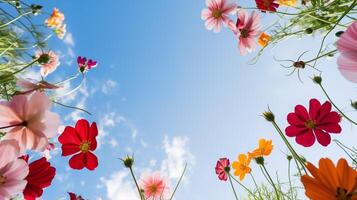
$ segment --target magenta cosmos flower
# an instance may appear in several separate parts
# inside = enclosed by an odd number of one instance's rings
[[[39,65],[41,68],[40,72],[43,77],[44,75],[44,77],[56,70],[56,68],[60,65],[59,58],[56,53],[52,52],[54,51],[50,51],[48,52],[37,52],[36,54],[36,58],[38,58],[38,61]]]
[[[250,16],[247,11],[242,9],[240,10],[239,10],[237,15],[238,19],[237,20],[235,29],[233,31],[239,41],[238,46],[241,54],[244,55],[248,52],[252,51],[256,48],[257,44],[256,45],[257,40],[260,35],[261,31],[260,32],[261,24],[260,16],[257,12],[253,11]]]
[[[341,119],[340,115],[336,112],[331,110],[331,103],[327,101],[321,105],[317,99],[311,99],[310,101],[309,112],[305,107],[301,105],[297,105],[295,108],[295,112],[288,114],[287,120],[290,125],[286,129],[286,135],[290,137],[295,137],[296,142],[301,145],[307,147],[311,147],[315,142],[315,138],[321,145],[325,146],[329,145],[331,141],[331,137],[328,133],[340,133],[342,129],[339,124]]]
[[[85,57],[78,56],[77,58],[77,62],[80,72],[82,72],[82,73],[96,67],[97,65],[97,61],[90,59],[87,61],[87,58]]]
[[[205,20],[205,25],[208,30],[214,30],[214,32],[220,32],[222,24],[222,23],[226,26],[231,27],[229,28],[234,29],[234,22],[227,16],[231,13],[238,7],[235,3],[232,3],[227,0],[206,0],[206,4],[207,8],[203,9],[201,13],[201,16],[202,20]]]
[[[164,197],[167,195],[166,190],[167,185],[166,181],[161,175],[159,172],[155,172],[152,174],[144,174],[142,178],[141,179],[141,186],[144,191],[145,200],[146,199],[159,199],[160,197]]]
[[[337,61],[338,67],[338,68],[343,76],[350,81],[357,83],[357,21],[356,21],[347,28],[347,29],[341,36],[337,42],[337,46],[338,50],[340,53],[340,55]]]
[[[218,176],[219,180],[226,181],[227,181],[228,177],[228,174],[230,170],[230,163],[229,159],[225,158],[220,158],[217,162],[215,169],[216,173]]]
[[[57,133],[60,122],[59,116],[55,113],[49,111],[51,107],[51,101],[44,93],[36,91],[27,95],[15,95],[10,102],[0,102],[0,126],[6,133],[3,139],[15,139],[19,144],[21,153],[28,149],[37,150],[41,151],[45,150],[48,144],[48,138],[54,137]]]
[[[7,200],[12,198],[19,194],[21,194],[25,187],[27,183],[25,179],[27,176],[29,172],[28,164],[22,159],[17,159],[5,165],[4,167],[0,168],[0,199],[3,200]]]

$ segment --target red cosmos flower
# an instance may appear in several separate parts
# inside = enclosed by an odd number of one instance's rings
[[[216,173],[217,174],[219,179],[223,181],[227,181],[228,177],[228,174],[230,170],[230,163],[229,159],[225,158],[220,158],[217,162],[215,169]]]
[[[85,57],[78,56],[77,58],[77,62],[80,72],[82,72],[82,73],[95,67],[96,67],[97,63],[97,61],[95,61],[91,59],[90,58],[87,62],[87,58]]]
[[[98,131],[96,123],[94,121],[90,126],[88,120],[82,119],[77,121],[75,127],[67,126],[59,137],[58,139],[62,146],[62,156],[66,156],[76,154],[69,160],[69,164],[71,168],[80,170],[85,167],[90,170],[94,170],[98,165],[98,158],[90,151],[94,151],[97,147],[96,135],[98,135]]]
[[[42,196],[43,192],[43,188],[50,186],[52,181],[55,176],[56,170],[54,167],[52,167],[45,157],[42,158],[33,162],[29,165],[29,173],[27,177],[26,176],[27,184],[23,192],[24,198],[26,200],[34,200],[37,198]],[[23,160],[28,161],[28,156],[25,156]]]
[[[340,133],[342,129],[339,124],[341,119],[340,115],[336,112],[331,110],[331,103],[327,101],[321,105],[317,99],[310,99],[309,113],[306,108],[301,105],[297,105],[295,108],[295,112],[287,114],[287,120],[290,125],[285,130],[287,136],[291,137],[295,137],[296,142],[301,145],[307,147],[312,146],[315,142],[315,137],[321,145],[325,146],[329,145],[331,141],[331,137],[328,133]]]
[[[71,192],[68,192],[69,196],[70,196],[70,200],[84,200],[81,196],[77,196],[77,195]]]
[[[276,0],[255,0],[256,2],[257,8],[261,10],[263,12],[269,11],[272,12],[276,12],[276,10],[279,6],[279,4],[274,1]]]

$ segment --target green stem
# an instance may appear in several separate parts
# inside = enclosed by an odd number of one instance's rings
[[[29,12],[23,13],[17,17],[4,24],[0,25],[0,28],[2,28],[9,25],[14,22],[15,22],[24,16],[32,13],[32,11],[27,11]]]
[[[73,106],[66,105],[56,101],[52,100],[52,102],[59,105],[64,107],[73,109],[78,110],[79,110],[86,113],[90,115],[92,115],[90,112],[82,108],[77,107]]]
[[[231,174],[228,175],[237,183],[242,187],[250,194],[256,199],[256,198],[255,194],[250,191],[250,189],[245,186],[239,181]]]
[[[352,152],[355,153],[355,151],[342,144],[341,142],[335,139],[334,142],[344,151],[355,164],[357,164],[357,161],[348,153],[346,149],[347,149]]]
[[[280,128],[274,120],[272,123],[275,128],[285,143],[289,150],[292,154],[294,159],[298,161],[302,167],[306,174],[307,174],[307,171],[306,171],[304,162],[296,152],[287,139],[283,133]],[[301,176],[301,173],[299,169],[300,174]],[[296,163],[298,166],[297,162]]]
[[[132,169],[132,167],[129,167],[132,177],[134,181],[139,194],[141,200],[145,200],[144,199],[141,192],[140,188],[137,182],[136,178]]]
[[[264,200],[262,196],[259,188],[252,173],[249,173],[253,181],[258,192],[259,196],[261,200]]]
[[[16,74],[21,72],[30,67],[39,60],[37,59],[34,60],[30,63],[26,65],[22,68],[18,70],[3,78],[3,80],[7,80],[7,78],[8,78]],[[6,81],[5,82],[1,82],[1,84],[4,83],[6,83]]]
[[[288,174],[289,188],[289,194],[291,192],[292,193],[293,192],[292,188],[291,177],[291,160],[288,160]]]
[[[351,119],[345,114],[342,112],[332,100],[324,88],[321,83],[319,84],[318,84],[322,90],[325,95],[337,111],[346,119],[350,122],[354,124],[355,125],[357,125],[357,123]]]
[[[185,173],[187,168],[187,163],[186,163],[183,171],[179,179],[178,183],[177,183],[173,192],[170,198],[170,200],[172,200],[178,188],[179,184],[180,184]]]
[[[305,64],[315,61],[323,57],[328,56],[338,51],[337,49],[330,51],[315,58],[305,62]]]
[[[235,196],[236,200],[240,200],[239,199],[237,195],[232,181],[231,176],[229,176],[230,185],[231,185],[233,192]]]
[[[277,199],[279,200],[280,198],[280,196],[278,191],[274,183],[274,182],[271,177],[266,168],[264,164],[262,164],[261,167],[261,169],[263,169],[267,176],[269,180],[268,181],[270,180],[270,182],[274,189],[277,196]]]

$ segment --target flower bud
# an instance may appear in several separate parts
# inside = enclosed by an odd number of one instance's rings
[[[314,76],[313,78],[313,82],[320,85],[322,81],[322,80],[321,76]]]
[[[264,165],[264,158],[262,157],[257,157],[255,158],[254,158],[257,164],[262,165]]]
[[[313,33],[313,29],[311,28],[307,28],[306,30],[305,28],[305,33],[308,34],[312,34]]]
[[[335,33],[336,38],[337,37],[340,37],[344,32],[345,31],[339,31]]]
[[[287,158],[289,161],[293,158],[291,155],[288,155]]]
[[[273,113],[269,110],[270,111],[267,111],[263,112],[263,116],[267,121],[272,122],[275,120],[275,117]]]
[[[132,167],[134,163],[134,158],[130,156],[125,157],[127,158],[122,159],[123,163],[126,168],[132,168]]]
[[[357,101],[352,101],[351,99],[351,105],[356,111],[357,109]]]

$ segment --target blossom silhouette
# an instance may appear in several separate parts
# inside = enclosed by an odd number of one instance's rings
[[[331,141],[331,137],[329,133],[340,133],[342,129],[339,124],[341,119],[340,115],[336,112],[331,110],[331,103],[327,101],[321,105],[317,99],[310,99],[309,113],[303,105],[297,105],[295,108],[295,112],[287,114],[287,120],[290,125],[285,130],[287,136],[291,137],[295,137],[296,142],[301,145],[306,147],[310,147],[314,144],[316,139],[321,145],[325,146],[329,145]]]
[[[97,147],[97,143],[96,138],[98,134],[97,124],[94,121],[90,126],[88,121],[84,119],[79,119],[76,124],[75,127],[67,126],[57,140],[62,144],[62,156],[67,156],[75,154],[69,161],[69,164],[71,168],[79,170],[83,169],[85,167],[90,170],[94,170],[98,165],[98,160],[96,156],[92,153]]]

